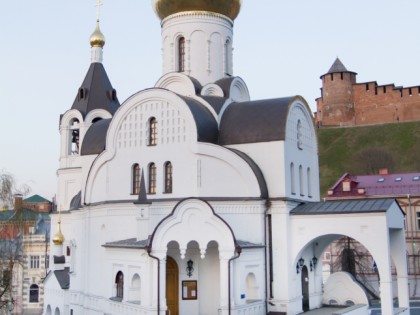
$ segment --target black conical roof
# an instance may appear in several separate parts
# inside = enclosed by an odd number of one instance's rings
[[[337,57],[333,64],[327,73],[345,72],[349,72],[348,71],[339,58]]]
[[[90,111],[96,109],[103,109],[107,111],[112,115],[113,115],[120,105],[116,95],[116,91],[112,86],[102,63],[92,63],[89,68],[89,69],[74,101],[72,108],[80,111],[84,118]]]

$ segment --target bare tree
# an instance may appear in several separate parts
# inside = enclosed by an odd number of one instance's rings
[[[378,174],[380,169],[386,168],[390,170],[394,168],[396,164],[395,160],[391,152],[385,149],[376,147],[370,147],[372,148],[367,148],[355,154],[353,158],[354,163],[353,168],[355,169],[355,173],[363,172],[365,174]]]
[[[0,312],[8,315],[15,302],[13,280],[20,266],[23,262],[23,237],[30,223],[26,222],[24,212],[22,201],[22,195],[27,195],[30,191],[28,186],[24,185],[18,188],[14,178],[11,174],[2,171],[0,174],[0,202],[3,210],[9,210],[1,212],[0,223]],[[15,196],[20,194],[20,198],[16,198],[20,202],[15,202]]]
[[[24,184],[18,187],[15,180],[14,176],[7,172],[3,170],[0,173],[0,206],[3,210],[14,209],[14,195],[19,194],[25,196],[30,193],[31,189],[28,185]]]

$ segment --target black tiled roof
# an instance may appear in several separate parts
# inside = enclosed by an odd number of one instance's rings
[[[120,104],[116,96],[116,93],[112,86],[102,63],[92,63],[80,88],[83,89],[83,98],[80,97],[80,89],[71,108],[78,110],[84,118],[87,113],[95,109],[103,109],[107,111],[112,115],[113,115],[120,105]]]
[[[352,200],[344,200],[307,203],[300,205],[294,209],[289,213],[292,215],[312,215],[335,214],[360,213],[386,212],[395,201],[394,199],[354,199]]]
[[[54,273],[55,277],[56,275],[57,280],[59,283],[61,288],[64,289],[69,289],[70,285],[69,268],[67,267],[63,269],[65,270],[55,270]]]
[[[104,151],[106,144],[106,136],[111,120],[112,119],[102,119],[92,124],[87,131],[82,144],[81,151],[81,155],[85,155],[98,154]]]
[[[223,145],[236,144],[265,142],[274,141],[285,140],[285,130],[288,111],[291,104],[296,97],[287,97],[283,98],[234,103],[230,104],[224,112],[220,123],[219,144]]]
[[[146,248],[148,244],[148,240],[139,240],[138,242],[136,238],[129,238],[131,239],[119,240],[121,241],[109,242],[101,246],[108,248],[127,248],[140,249],[144,249]]]

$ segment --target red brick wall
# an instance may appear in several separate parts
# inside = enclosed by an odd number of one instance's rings
[[[317,99],[317,107],[316,120],[319,126],[355,126],[408,121],[415,121],[420,120],[420,87],[402,88],[395,88],[394,84],[379,86],[374,82],[356,83],[354,73],[344,73],[344,78],[342,81],[340,73],[335,73],[332,81],[329,74],[322,77],[323,83],[322,96]]]

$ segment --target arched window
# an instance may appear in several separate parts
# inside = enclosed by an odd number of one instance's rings
[[[34,284],[33,283],[30,287],[29,294],[29,302],[32,303],[38,303],[39,301],[39,289],[38,285]]]
[[[182,72],[185,71],[185,39],[184,37],[180,37],[178,40],[178,72]]]
[[[116,297],[121,299],[121,300],[123,299],[124,287],[124,276],[122,272],[120,271],[119,271],[116,276],[115,280],[116,288]]]
[[[152,146],[157,145],[157,121],[155,117],[151,117],[149,120],[149,145]]]
[[[166,162],[164,166],[165,172],[165,193],[172,193],[172,176],[173,168],[171,162]]]
[[[140,168],[139,164],[134,164],[132,168],[132,194],[137,195],[140,193]]]
[[[311,171],[309,166],[307,169],[307,185],[308,197],[312,197],[311,180]]]
[[[258,299],[258,289],[255,274],[253,273],[249,273],[246,278],[246,300],[249,301],[254,301]]]
[[[70,151],[69,154],[72,155],[78,155],[79,153],[79,140],[80,136],[79,129],[79,120],[77,119],[73,119],[70,124],[70,133],[71,141],[69,151]]]
[[[230,41],[228,38],[225,43],[225,74],[231,75],[230,74],[230,57],[229,59],[231,48]]]
[[[303,179],[303,169],[301,164],[299,167],[299,185],[300,195],[303,196],[304,196],[304,192]]]
[[[140,304],[141,290],[141,281],[140,277],[137,273],[133,275],[131,282],[130,292],[130,296],[129,301],[135,303]]]
[[[46,311],[45,315],[52,315],[51,307],[49,304],[46,309]]]
[[[56,307],[55,310],[54,315],[60,315],[60,311],[58,307]]]
[[[291,193],[294,194],[296,193],[295,188],[295,178],[294,163],[291,163],[290,166],[290,181],[291,189]]]
[[[149,166],[149,178],[148,176],[149,182],[149,194],[155,194],[156,192],[156,167],[154,163],[150,163]]]

